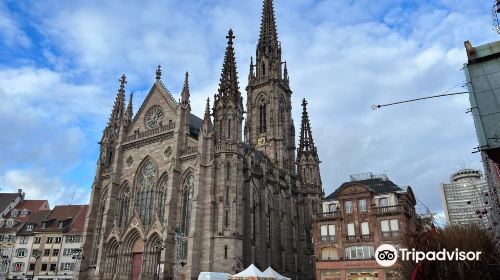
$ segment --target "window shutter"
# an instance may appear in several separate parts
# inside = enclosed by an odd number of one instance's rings
[[[362,235],[369,235],[369,227],[368,222],[363,222],[362,221],[361,226]]]
[[[321,225],[321,236],[326,236],[328,235],[327,230],[327,225]]]
[[[391,219],[390,221],[390,225],[391,231],[399,231],[398,220],[396,219]]]
[[[387,232],[391,231],[389,229],[389,221],[387,220],[382,220],[381,223],[381,231],[383,232]]]
[[[335,236],[335,225],[328,225],[328,228],[329,236]]]
[[[347,223],[348,229],[348,236],[354,236],[355,234],[354,223],[349,223],[348,225]]]

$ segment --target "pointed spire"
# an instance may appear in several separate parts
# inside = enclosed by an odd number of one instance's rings
[[[132,121],[133,115],[133,93],[130,93],[129,100],[127,108],[126,115],[125,117],[128,123],[130,123]]]
[[[183,88],[181,96],[181,103],[185,105],[189,105],[190,104],[190,100],[189,81],[189,75],[187,71],[186,70],[185,76]]]
[[[206,106],[203,121],[203,131],[206,135],[209,132],[212,126],[211,127],[212,122],[211,124],[210,106],[210,100],[211,99],[207,98]]]
[[[273,2],[272,0],[264,0],[262,16],[261,23],[260,32],[259,43],[258,43],[260,47],[271,47],[274,49],[278,49],[278,40],[276,24]]]
[[[210,122],[210,100],[211,99],[207,98],[206,107],[205,109],[204,120],[209,120]]]
[[[161,65],[158,65],[156,72],[156,79],[158,82],[161,78],[161,73],[162,75],[161,69]]]
[[[125,112],[125,92],[126,76],[123,74],[120,79],[120,86],[115,100],[110,118],[108,122],[108,126],[118,126],[120,120]]]
[[[302,103],[303,109],[301,126],[300,139],[298,151],[301,152],[316,152],[316,149],[313,140],[311,128],[307,110],[307,104],[308,104],[305,98],[304,98]]]
[[[226,49],[223,65],[219,86],[218,93],[214,101],[217,102],[220,98],[226,102],[230,99],[233,99],[239,103],[240,95],[238,83],[237,70],[233,44],[234,35],[232,29],[230,29],[227,36],[228,42]]]

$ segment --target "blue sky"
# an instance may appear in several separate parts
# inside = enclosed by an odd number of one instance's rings
[[[201,1],[111,1],[83,0],[65,1],[47,0],[33,1],[1,0],[0,5],[0,162],[0,186],[3,192],[24,189],[29,198],[48,198],[52,205],[63,203],[87,203],[95,171],[99,139],[108,118],[122,72],[128,76],[127,92],[133,92],[136,110],[153,84],[156,66],[161,63],[163,70],[162,81],[176,97],[180,94],[184,71],[190,71],[193,113],[203,115],[204,99],[216,93],[228,28],[233,28],[236,36],[235,44],[242,94],[246,85],[250,55],[254,55],[259,29],[262,1],[205,0]],[[412,186],[420,200],[434,212],[442,212],[439,184],[448,181],[451,173],[463,167],[481,168],[480,156],[471,153],[477,145],[472,119],[465,111],[470,107],[465,95],[403,105],[372,111],[371,105],[436,94],[465,81],[461,69],[466,58],[463,42],[470,39],[474,46],[498,39],[491,27],[491,1],[463,0],[406,1],[400,0],[275,0],[279,37],[283,47],[283,58],[287,60],[293,93],[294,117],[297,128],[300,120],[300,99],[307,97],[314,136],[320,153],[322,177],[326,194],[330,193],[354,173],[368,172],[385,173],[397,184]],[[463,91],[459,85],[452,91]]]

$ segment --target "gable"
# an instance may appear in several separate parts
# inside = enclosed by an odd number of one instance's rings
[[[145,122],[145,117],[150,111],[154,107],[160,109],[162,113],[162,117],[161,121],[162,125],[168,125],[170,122],[175,123],[178,105],[170,93],[163,85],[160,81],[156,81],[140,107],[133,120],[130,127],[129,131],[129,135],[134,134],[138,130],[142,132],[150,129]]]
[[[338,196],[354,194],[358,194],[364,192],[369,192],[372,190],[367,186],[361,184],[353,183],[351,184],[345,184],[340,187],[336,192],[337,197]]]

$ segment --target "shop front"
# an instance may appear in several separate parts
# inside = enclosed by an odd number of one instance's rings
[[[316,261],[317,279],[322,280],[399,280],[400,278],[396,267],[385,268],[377,264],[375,260],[371,259],[372,260],[330,261]]]

